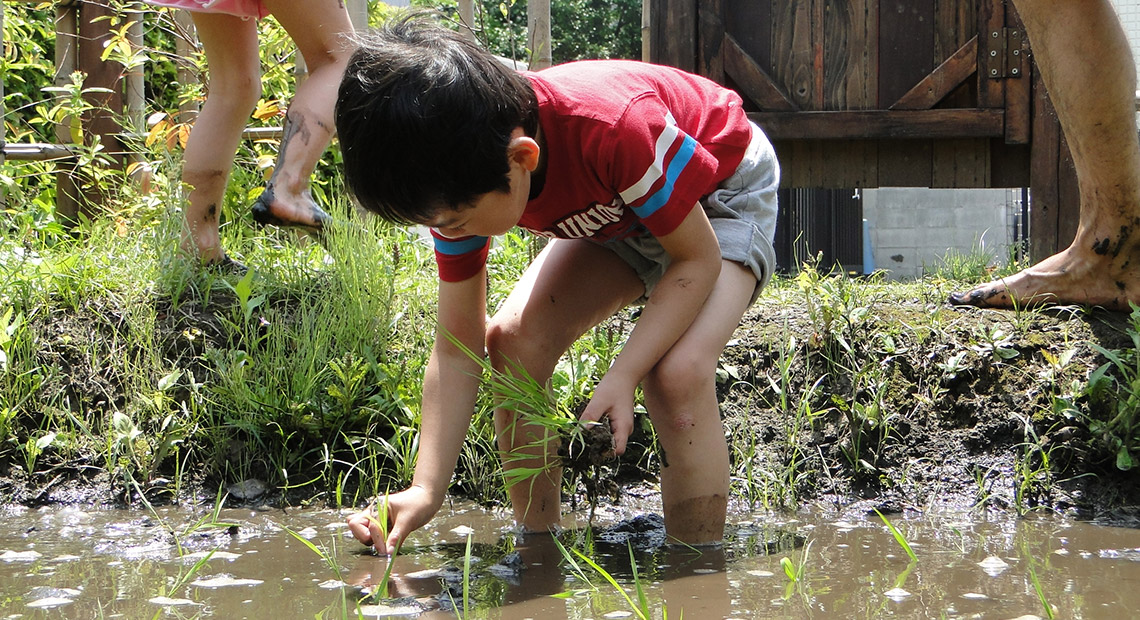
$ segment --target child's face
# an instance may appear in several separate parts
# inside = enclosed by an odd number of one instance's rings
[[[508,175],[510,186],[509,191],[494,191],[481,195],[456,209],[442,209],[423,223],[436,229],[445,237],[460,237],[474,235],[487,237],[504,234],[516,225],[521,218],[528,200],[531,173],[537,164],[538,145],[531,139],[524,136],[513,139],[508,154],[510,168]]]

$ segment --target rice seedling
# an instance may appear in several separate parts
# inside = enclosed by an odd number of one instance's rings
[[[1050,620],[1055,619],[1055,612],[1053,607],[1049,602],[1046,596],[1043,588],[1035,570],[1032,565],[1029,568],[1029,576],[1035,592],[1044,610],[1046,617]]]
[[[654,620],[653,609],[650,605],[633,551],[632,544],[628,546],[633,585],[636,601],[612,575],[587,555],[575,548],[568,550],[559,540],[555,539],[555,543],[573,572],[593,590],[597,590],[578,561],[583,563],[595,573],[603,578],[622,598],[636,617],[640,620]],[[663,620],[668,620],[669,614],[668,609],[662,605],[661,611]],[[683,611],[679,617],[683,617]]]
[[[895,540],[907,555],[911,561],[916,561],[917,557],[912,547],[909,542],[899,529],[878,510],[874,509],[876,513],[891,533]]]
[[[465,620],[471,617],[470,612],[470,592],[472,553],[472,547],[473,533],[468,533],[466,537],[466,542],[463,562],[462,583],[462,606],[457,605],[449,589],[447,593],[453,609],[460,620]]]
[[[788,580],[783,597],[784,600],[789,600],[796,591],[803,593],[805,588],[808,565],[809,555],[813,540],[808,540],[805,544],[803,548],[798,562],[787,556],[780,557],[780,565],[784,573]]]

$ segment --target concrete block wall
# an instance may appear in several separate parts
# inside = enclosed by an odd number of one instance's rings
[[[886,270],[890,279],[915,279],[939,265],[951,250],[964,254],[981,250],[991,257],[993,263],[1003,263],[1008,260],[1011,237],[1010,219],[1017,209],[1014,202],[1021,190],[988,189],[880,188],[862,190],[863,216],[867,221],[875,269]]]

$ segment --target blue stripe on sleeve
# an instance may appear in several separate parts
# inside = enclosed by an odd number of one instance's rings
[[[445,255],[454,256],[460,255],[480,250],[486,245],[488,237],[474,236],[465,239],[457,240],[451,240],[442,238],[438,236],[433,236],[435,250],[440,253]]]
[[[690,136],[686,135],[682,144],[668,166],[664,186],[656,192],[642,205],[638,207],[633,207],[633,211],[639,218],[644,219],[649,217],[669,201],[677,179],[694,154],[696,147],[696,141]]]

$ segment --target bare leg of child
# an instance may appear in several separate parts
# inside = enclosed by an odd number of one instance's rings
[[[642,384],[647,408],[663,452],[661,476],[666,531],[670,539],[691,545],[715,543],[723,539],[729,489],[729,457],[715,387],[716,367],[726,344],[733,334],[748,305],[757,280],[750,270],[738,263],[723,260],[720,276],[710,296],[690,327],[651,372]]]
[[[353,31],[346,9],[340,0],[312,0],[302,3],[286,0],[265,0],[266,6],[295,42],[309,70],[309,76],[300,83],[287,112],[276,166],[265,190],[252,207],[254,218],[263,224],[296,225],[319,228],[330,218],[313,200],[310,190],[310,179],[316,165],[335,132],[333,114],[338,86],[349,56],[349,36]]]
[[[491,321],[487,334],[487,347],[490,358],[498,370],[507,371],[521,367],[536,381],[545,382],[550,378],[560,357],[581,334],[635,300],[643,293],[644,286],[633,270],[613,252],[587,241],[552,240],[529,267]],[[504,469],[509,473],[523,468],[548,469],[545,474],[531,477],[510,487],[509,491],[516,522],[527,531],[548,531],[558,525],[561,514],[561,468],[553,467],[557,441],[542,443],[548,432],[539,425],[527,424],[524,414],[502,407],[495,412],[495,423]]]
[[[258,42],[255,22],[228,15],[193,12],[192,16],[209,64],[208,96],[191,131],[184,154],[183,180],[190,188],[181,245],[184,251],[195,254],[205,264],[225,261],[225,253],[220,244],[218,218],[233,161],[244,127],[261,94]]]
[[[1131,302],[1140,302],[1140,151],[1134,109],[1136,74],[1128,43],[1118,18],[1108,0],[1014,0],[1015,7],[1025,24],[1033,52],[1071,150],[1079,186],[1081,216],[1072,246],[1010,277],[980,285],[967,292],[951,294],[950,303],[986,307],[1008,307],[1050,303],[1095,305],[1125,311]]]

